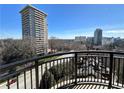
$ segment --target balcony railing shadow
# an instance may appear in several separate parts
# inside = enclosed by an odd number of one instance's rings
[[[116,88],[124,88],[124,53],[113,52],[107,51],[82,51],[80,52],[71,52],[55,54],[48,55],[44,56],[36,57],[29,59],[12,63],[0,66],[0,70],[9,74],[7,74],[3,76],[0,76],[0,82],[3,82],[0,84],[0,88],[6,88],[11,89],[9,88],[14,88],[21,89],[19,88],[30,89],[51,89],[49,88],[55,89],[68,88],[68,89],[72,88],[79,89],[84,89],[86,86],[86,89],[95,89],[98,87],[94,88],[91,88],[99,85],[105,88],[111,89]],[[11,72],[12,69],[16,69],[11,73],[7,73]],[[90,85],[88,86],[85,85]]]

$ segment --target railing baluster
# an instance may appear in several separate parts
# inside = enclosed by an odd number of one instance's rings
[[[62,71],[62,66],[61,68],[62,64],[62,59],[60,59],[60,71]],[[60,80],[60,88],[62,85],[62,80]]]
[[[93,59],[92,61],[93,58],[91,53],[91,64],[90,62],[91,68],[91,77],[90,81],[92,82],[93,72],[92,74],[93,68],[92,70],[93,66]]]
[[[74,65],[74,70],[73,77],[73,81],[72,81],[74,84],[75,80],[75,57],[73,57],[73,60],[72,65]]]
[[[97,56],[97,62],[98,60],[97,67],[97,71],[98,69],[97,76],[97,82],[100,82],[98,81],[99,79],[99,56]]]
[[[67,63],[67,81],[68,79],[67,84],[69,84],[69,68],[70,68],[68,64],[70,59],[70,58],[69,56]]]
[[[66,74],[67,72],[66,81],[66,86],[68,83],[68,68],[69,70],[68,63],[68,59],[70,58],[67,58],[66,61]]]
[[[89,81],[89,58],[87,53],[87,58],[88,70],[88,83]]]
[[[101,58],[101,82],[102,84],[102,79],[103,67],[103,57],[99,57]]]
[[[35,73],[36,85],[36,89],[40,88],[39,87],[39,77],[38,64],[38,60],[36,60],[35,63]]]
[[[33,88],[32,79],[32,69],[30,69],[30,78],[31,86],[31,90]]]
[[[67,71],[68,67],[67,66],[68,58],[66,58],[66,64],[65,62],[66,72],[66,86],[67,84],[67,73],[68,75]]]
[[[83,69],[84,63],[83,61],[84,59],[82,56],[82,65],[81,63],[82,67],[82,71],[81,69],[82,75],[82,83],[83,81],[83,71],[84,67]]]
[[[52,79],[52,74],[51,76],[52,73],[50,71],[50,78]],[[51,69],[51,63],[50,61],[49,66]],[[53,84],[53,82],[51,79],[51,84]],[[50,89],[52,86],[53,85],[50,85]]]
[[[45,70],[44,74],[46,72],[47,74],[48,66],[47,68],[47,63],[45,63]],[[48,87],[47,83],[48,84],[49,83],[45,82],[45,86],[44,84],[45,88],[46,90]],[[46,79],[48,77],[44,78]],[[46,81],[48,81],[46,80],[44,80]]]
[[[41,64],[40,68],[41,66],[41,81],[43,78],[42,79],[43,73],[43,64]]]
[[[18,76],[16,76],[17,80],[16,83],[17,81],[17,89],[19,89],[19,83]]]
[[[57,84],[57,89],[58,87],[59,81],[59,77],[57,73],[57,81],[58,79]],[[58,67],[58,59],[57,61],[57,70],[59,74]]]
[[[73,58],[70,59],[70,61],[69,61],[69,66],[71,66],[71,69],[69,69],[69,72],[71,72],[70,75],[69,75],[70,77],[69,76],[70,84],[72,83],[72,80],[71,79],[74,79],[72,77],[73,76],[73,73],[71,71],[73,70],[72,62],[74,62],[72,61],[73,60]],[[71,69],[72,69],[72,70]]]
[[[74,64],[74,58],[72,56],[71,61],[70,65],[71,65],[73,70],[75,70],[73,68],[74,67],[73,62]],[[73,83],[73,81],[74,72],[73,74],[74,71],[71,73],[71,77],[70,77],[72,80],[69,81],[72,83]],[[71,70],[71,69],[70,68],[70,70]]]
[[[100,60],[101,58],[99,54],[98,55],[98,81],[99,83],[101,78],[100,73],[102,73],[102,67],[100,72],[100,61],[101,63],[102,64],[101,60]]]
[[[95,70],[96,62],[96,56],[94,56],[94,68]],[[94,70],[95,71],[94,75],[95,77],[94,78],[94,83],[96,79],[96,75],[95,75],[96,71]]]
[[[113,53],[110,53],[110,66],[109,64],[110,68],[109,77],[109,82],[108,89],[112,88],[112,75],[113,63]]]
[[[53,61],[53,68],[55,65],[55,61]],[[55,89],[55,87],[56,83],[53,88]]]
[[[122,80],[122,87],[124,87],[123,84],[124,86],[124,57],[123,59],[123,69]]]
[[[80,66],[80,60],[81,60],[79,56],[78,61],[79,59],[77,66],[79,67],[77,69],[79,70],[78,74],[79,74],[78,78],[79,76],[79,83],[80,81],[80,75],[81,77],[80,72],[81,66],[80,68],[81,64]]]
[[[103,68],[103,72],[105,75],[105,69],[106,71],[105,64],[105,56],[103,56],[103,66],[102,64]],[[105,78],[104,81],[103,83],[105,83]],[[101,77],[104,78],[104,77],[105,76]]]
[[[67,65],[68,69],[68,79],[69,83],[67,84],[70,84],[70,74],[71,76],[70,71],[71,65],[68,64],[71,62],[71,58],[69,58],[67,63],[68,67]]]
[[[24,87],[26,90],[26,72],[24,70]]]
[[[67,58],[65,58],[65,69],[66,67],[65,72],[65,86],[67,83]]]
[[[113,84],[114,86],[115,78],[115,74],[116,76],[115,71],[115,61],[116,59],[114,57],[113,66]]]
[[[71,67],[68,66],[69,58],[67,58],[67,84],[70,84],[68,83],[69,79],[68,80],[69,77],[69,68]]]
[[[7,81],[7,88],[10,89],[9,79],[10,80],[9,78]]]
[[[77,83],[77,53],[75,53],[75,86]]]
[[[87,60],[86,62],[87,58],[86,60],[86,54],[84,58],[85,58],[84,62],[85,60],[85,83],[86,81],[86,77],[87,79],[86,75],[87,65],[86,66],[87,62],[86,64]]]
[[[107,73],[107,57],[105,57],[105,76]],[[106,79],[106,75],[105,78],[105,82],[104,82],[105,84],[107,80]]]
[[[120,71],[120,57],[118,60],[118,77],[117,86],[119,85],[120,77],[120,73],[119,75]]]
[[[65,58],[63,58],[63,68],[64,74],[65,72],[65,68],[64,70],[65,66]],[[65,74],[64,75],[63,86],[65,85]]]

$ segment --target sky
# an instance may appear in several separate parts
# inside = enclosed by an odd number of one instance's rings
[[[89,37],[90,36],[94,36],[94,32],[96,28],[101,28],[103,31],[103,36],[106,37],[119,37],[124,38],[124,5],[120,5],[108,4],[107,5],[103,4],[79,4],[62,4],[64,5],[59,4],[55,5],[56,4],[31,4],[35,7],[48,14],[47,18],[48,24],[48,36],[49,38],[53,36],[58,38],[67,39],[74,39],[76,35],[77,36],[85,36]],[[26,6],[26,4],[4,4],[0,5],[0,38],[11,38],[18,39],[22,38],[22,31],[21,16],[19,12],[20,10]]]

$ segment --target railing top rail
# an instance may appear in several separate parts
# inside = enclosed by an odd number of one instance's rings
[[[105,51],[101,50],[85,50],[83,51],[77,51],[74,53],[104,53],[111,54],[109,53],[118,54],[124,54],[124,52],[119,52],[111,51],[107,51],[103,50]]]
[[[71,52],[68,52],[64,53],[60,53],[52,54],[41,56],[35,56],[31,58],[19,61],[14,62],[0,66],[0,70],[4,69],[8,67],[18,66],[21,65],[25,64],[29,62],[33,62],[34,61],[43,59],[55,56],[59,56],[67,54],[73,54]],[[73,53],[74,53],[74,52],[73,51]]]
[[[59,56],[69,54],[82,53],[102,53],[111,54],[109,53],[116,54],[123,54],[124,56],[124,52],[120,52],[106,51],[102,51],[90,50],[86,50],[84,51],[80,51],[72,52],[68,52],[58,53],[52,54],[41,56],[36,56],[25,60],[13,62],[14,63],[7,64],[0,66],[0,70],[5,68],[10,67],[22,65],[27,63],[30,62],[43,59],[46,58],[52,57],[55,56]]]

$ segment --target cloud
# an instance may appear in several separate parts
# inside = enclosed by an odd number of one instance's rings
[[[117,30],[110,30],[104,32],[109,33],[120,34],[124,34],[124,29],[121,29]]]
[[[107,30],[103,31],[103,36],[108,37],[119,37],[124,38],[124,29],[110,29],[112,30]]]
[[[76,35],[77,36],[82,36],[93,37],[94,36],[94,32],[97,27],[91,27],[93,28],[88,28],[74,29],[70,29],[62,31],[59,32],[61,33],[52,33],[48,35],[53,36],[55,36],[59,38],[63,38],[64,39],[65,38],[70,39],[68,38],[74,39]],[[103,29],[103,37],[119,37],[124,38],[124,29],[122,28],[123,29],[118,28],[120,29],[116,28],[107,28],[109,29],[102,27],[100,28]]]

